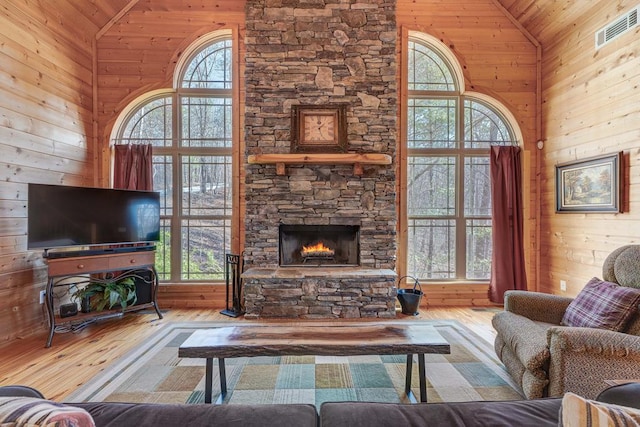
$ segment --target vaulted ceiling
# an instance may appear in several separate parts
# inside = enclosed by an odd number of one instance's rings
[[[589,17],[598,16],[597,12],[600,7],[597,1],[573,0],[493,0],[497,3],[501,4],[509,14],[519,22],[543,47],[553,43],[563,31],[567,30],[574,22],[588,19]],[[608,17],[612,19],[626,11],[629,2],[618,1],[618,14]]]
[[[78,20],[77,14],[81,15],[85,25],[94,27],[96,34],[120,19],[130,8],[151,13],[164,13],[171,14],[180,11],[182,16],[185,10],[198,10],[214,8],[221,11],[243,9],[245,1],[239,0],[84,0],[66,0],[66,5],[56,2],[55,12],[53,7],[46,5],[53,2],[44,2],[44,7],[51,7],[53,13],[61,19],[68,17],[71,23]],[[491,0],[509,14],[543,46],[554,41],[561,32],[574,21],[590,16],[594,9],[598,7],[598,2],[579,0]],[[413,0],[419,4],[421,0]]]

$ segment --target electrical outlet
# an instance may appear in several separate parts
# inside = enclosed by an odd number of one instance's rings
[[[45,290],[41,290],[39,294],[39,302],[40,304],[44,304],[45,302],[46,292]]]
[[[562,291],[566,291],[567,289],[567,282],[564,280],[560,280],[560,290]]]

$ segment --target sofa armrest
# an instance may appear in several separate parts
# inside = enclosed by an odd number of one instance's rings
[[[623,384],[615,385],[606,389],[599,394],[596,400],[600,402],[635,408],[640,410],[640,383],[627,383]]]
[[[601,329],[570,327],[551,327],[547,332],[547,336],[550,353],[549,378],[549,396],[560,396],[566,392],[573,392],[588,399],[595,399],[599,393],[607,387],[606,380],[634,379],[638,377],[638,366],[640,366],[640,336],[633,335]]]
[[[537,292],[511,290],[504,293],[504,309],[528,318],[532,320],[559,325],[566,309],[573,299],[556,295]]]
[[[5,386],[0,386],[0,397],[28,397],[39,398],[44,399],[44,395],[36,389],[29,386],[19,385],[9,385]]]

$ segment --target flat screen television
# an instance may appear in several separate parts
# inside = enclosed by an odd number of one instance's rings
[[[49,249],[76,247],[102,247],[125,244],[150,243],[158,241],[160,233],[160,198],[158,192],[37,184],[30,183],[28,187],[28,249],[45,249],[45,255]]]

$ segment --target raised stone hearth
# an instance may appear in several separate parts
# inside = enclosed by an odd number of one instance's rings
[[[395,0],[248,0],[246,6],[245,116],[246,174],[244,260],[248,270],[244,273],[246,314],[247,318],[268,317],[391,317],[395,316],[396,208],[396,168],[395,159],[397,132],[396,41]],[[259,159],[271,155],[287,155],[291,153],[292,105],[333,105],[346,105],[346,154],[365,159],[371,154],[391,161],[357,164],[314,162],[259,163]],[[279,231],[280,225],[349,226],[359,230],[359,252],[355,262],[347,260],[348,267],[280,267]]]
[[[247,270],[243,275],[245,282],[244,292],[246,313],[244,318],[253,319],[264,317],[297,318],[360,318],[377,317],[386,318],[395,317],[395,300],[396,290],[394,286],[396,278],[395,272],[387,269],[366,269],[351,267],[344,268],[336,267],[320,267],[318,268],[255,268]]]

